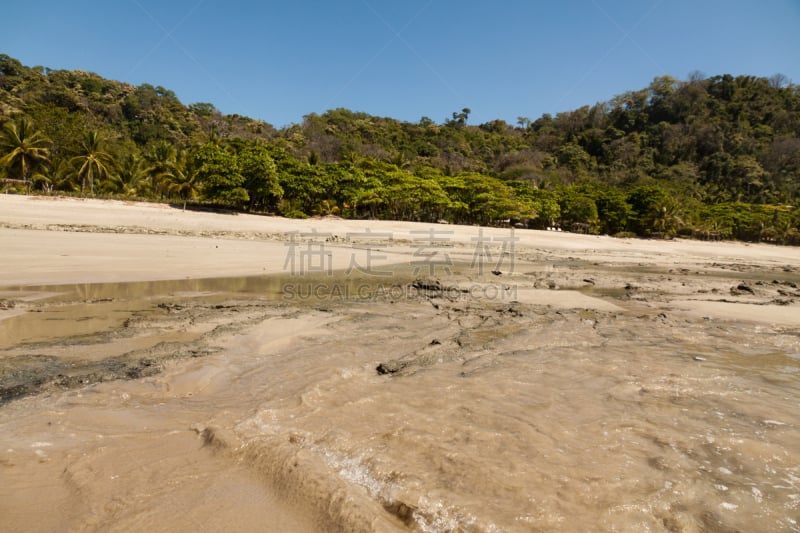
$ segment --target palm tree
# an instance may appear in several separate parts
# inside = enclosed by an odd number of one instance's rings
[[[78,167],[77,173],[81,180],[81,195],[83,195],[85,190],[85,185],[88,177],[90,190],[90,194],[94,195],[94,179],[108,174],[113,160],[111,155],[102,150],[105,141],[97,131],[92,130],[87,132],[81,141],[78,155],[72,158],[71,162]]]
[[[137,155],[132,153],[127,155],[120,161],[114,174],[110,180],[109,185],[112,190],[125,196],[143,196],[151,186],[146,180],[147,173],[142,158]]]
[[[177,194],[183,201],[183,210],[186,211],[186,205],[188,200],[196,198],[199,190],[200,185],[196,178],[198,174],[192,173],[186,173],[179,169],[175,169],[168,179],[168,183],[167,188],[170,193]]]
[[[15,123],[11,122],[5,124],[0,139],[0,165],[8,167],[10,176],[13,168],[26,187],[26,194],[30,192],[30,186],[29,179],[36,166],[47,161],[49,154],[47,146],[49,142],[42,132],[36,130],[31,121],[26,118],[22,118]]]
[[[683,210],[680,204],[672,198],[667,198],[656,205],[654,210],[653,223],[653,227],[657,229],[664,236],[668,236],[673,235],[676,230],[684,224],[683,215]]]
[[[74,181],[74,172],[67,160],[61,158],[50,161],[47,165],[42,165],[42,172],[33,175],[31,180],[35,183],[38,182],[42,190],[47,193],[51,193],[55,190],[60,190],[73,191],[78,190]]]
[[[169,193],[176,194],[179,198],[183,200],[183,210],[185,211],[188,200],[196,198],[200,190],[200,184],[197,178],[197,173],[190,169],[188,152],[181,150],[176,152],[174,163],[171,170],[168,174],[164,174],[163,181]]]
[[[147,171],[149,175],[151,184],[154,191],[158,196],[163,196],[164,188],[168,187],[168,182],[175,170],[177,163],[178,154],[176,148],[167,141],[161,140],[149,147],[144,157],[149,164]]]

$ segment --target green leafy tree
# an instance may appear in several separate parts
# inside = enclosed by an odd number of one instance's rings
[[[640,184],[631,189],[626,200],[631,205],[630,224],[631,229],[638,234],[645,236],[657,232],[663,232],[677,225],[678,213],[677,203],[667,190],[657,184]]]
[[[529,223],[533,228],[542,229],[554,226],[561,217],[561,209],[559,204],[557,195],[552,191],[538,188],[531,191],[530,200],[533,206],[536,215]]]
[[[395,169],[385,174],[383,199],[391,218],[431,222],[440,219],[448,208],[450,202],[446,193],[435,181],[422,178],[409,173],[400,169]]]
[[[594,198],[579,187],[569,187],[562,190],[559,195],[560,216],[561,224],[564,228],[585,233],[592,233],[596,232],[599,222],[598,210]]]
[[[616,189],[607,189],[595,195],[594,200],[596,205],[599,222],[599,229],[601,233],[612,235],[625,231],[631,214],[631,207],[626,200],[626,196],[623,192]]]
[[[464,107],[460,112],[452,112],[452,118],[447,120],[446,123],[449,126],[456,128],[465,128],[467,123],[468,118],[472,109]]]
[[[268,150],[264,145],[253,142],[249,142],[240,147],[236,155],[240,171],[245,180],[244,187],[248,193],[250,210],[275,210],[283,196],[283,192],[278,177],[277,167]]]
[[[293,217],[306,217],[312,213],[315,206],[326,192],[319,176],[319,168],[311,165],[307,162],[301,161],[284,148],[279,146],[267,147],[276,167],[278,182],[283,194],[279,207],[282,214]]]
[[[249,200],[249,196],[245,186],[246,179],[241,173],[235,154],[214,143],[205,143],[192,155],[188,171],[193,174],[200,185],[204,197],[209,200],[237,206],[241,206]]]
[[[567,168],[576,176],[584,174],[588,169],[591,162],[591,158],[582,147],[574,143],[567,143],[560,148],[557,155],[559,164]]]

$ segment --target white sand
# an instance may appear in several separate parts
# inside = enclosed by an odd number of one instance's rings
[[[325,245],[325,252],[332,252],[332,268],[347,268],[354,258],[363,267],[367,253],[343,241],[349,234],[357,240],[369,232],[385,234],[375,244],[391,235],[393,242],[388,253],[386,242],[380,244],[381,252],[373,251],[373,265],[411,261],[414,252],[433,236],[445,245],[456,245],[460,254],[468,261],[480,238],[498,249],[510,235],[509,229],[407,222],[324,219],[295,220],[269,216],[220,214],[186,211],[159,204],[98,200],[0,195],[0,285],[111,281],[125,281],[247,275],[288,272],[287,256],[290,249],[286,241],[290,232],[331,234],[338,237],[337,243]],[[716,243],[683,240],[659,241],[614,238],[530,230],[515,230],[514,235],[517,254],[541,253],[623,264],[642,262],[663,265],[688,265],[712,261],[769,265],[800,265],[800,248],[728,242]],[[295,254],[304,251],[296,247]]]

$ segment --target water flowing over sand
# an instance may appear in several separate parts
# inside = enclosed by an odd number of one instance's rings
[[[446,248],[450,261],[431,274],[410,266],[419,254],[412,241],[380,242],[388,277],[346,272],[352,243],[328,241],[341,269],[306,277],[281,272],[288,248],[278,232],[252,243],[234,220],[228,237],[114,232],[97,225],[93,234],[53,228],[23,228],[15,201],[0,236],[10,267],[30,263],[37,268],[2,271],[0,311],[0,529],[15,531],[177,530],[220,531],[800,531],[800,263],[796,250],[758,246],[622,241],[562,234],[557,246],[545,232],[520,232],[513,263],[475,265],[474,228],[455,228]],[[49,243],[103,237],[111,250],[125,250],[145,261],[168,247],[217,246],[237,249],[236,267],[228,273],[231,257],[192,257],[199,277],[161,276],[151,263],[136,277],[102,257],[61,263]],[[82,274],[105,265],[104,283],[87,283]],[[218,223],[207,214],[188,214],[185,225]],[[129,237],[148,239],[152,246],[131,251]],[[109,211],[141,209],[159,223],[146,207],[107,205]],[[408,228],[373,225],[399,235]]]

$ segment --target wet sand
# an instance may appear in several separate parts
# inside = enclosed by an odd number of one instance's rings
[[[0,531],[174,530],[347,531],[800,531],[800,249],[730,243],[639,241],[535,231],[506,229],[331,219],[303,220],[187,212],[156,205],[0,196],[0,435]]]

